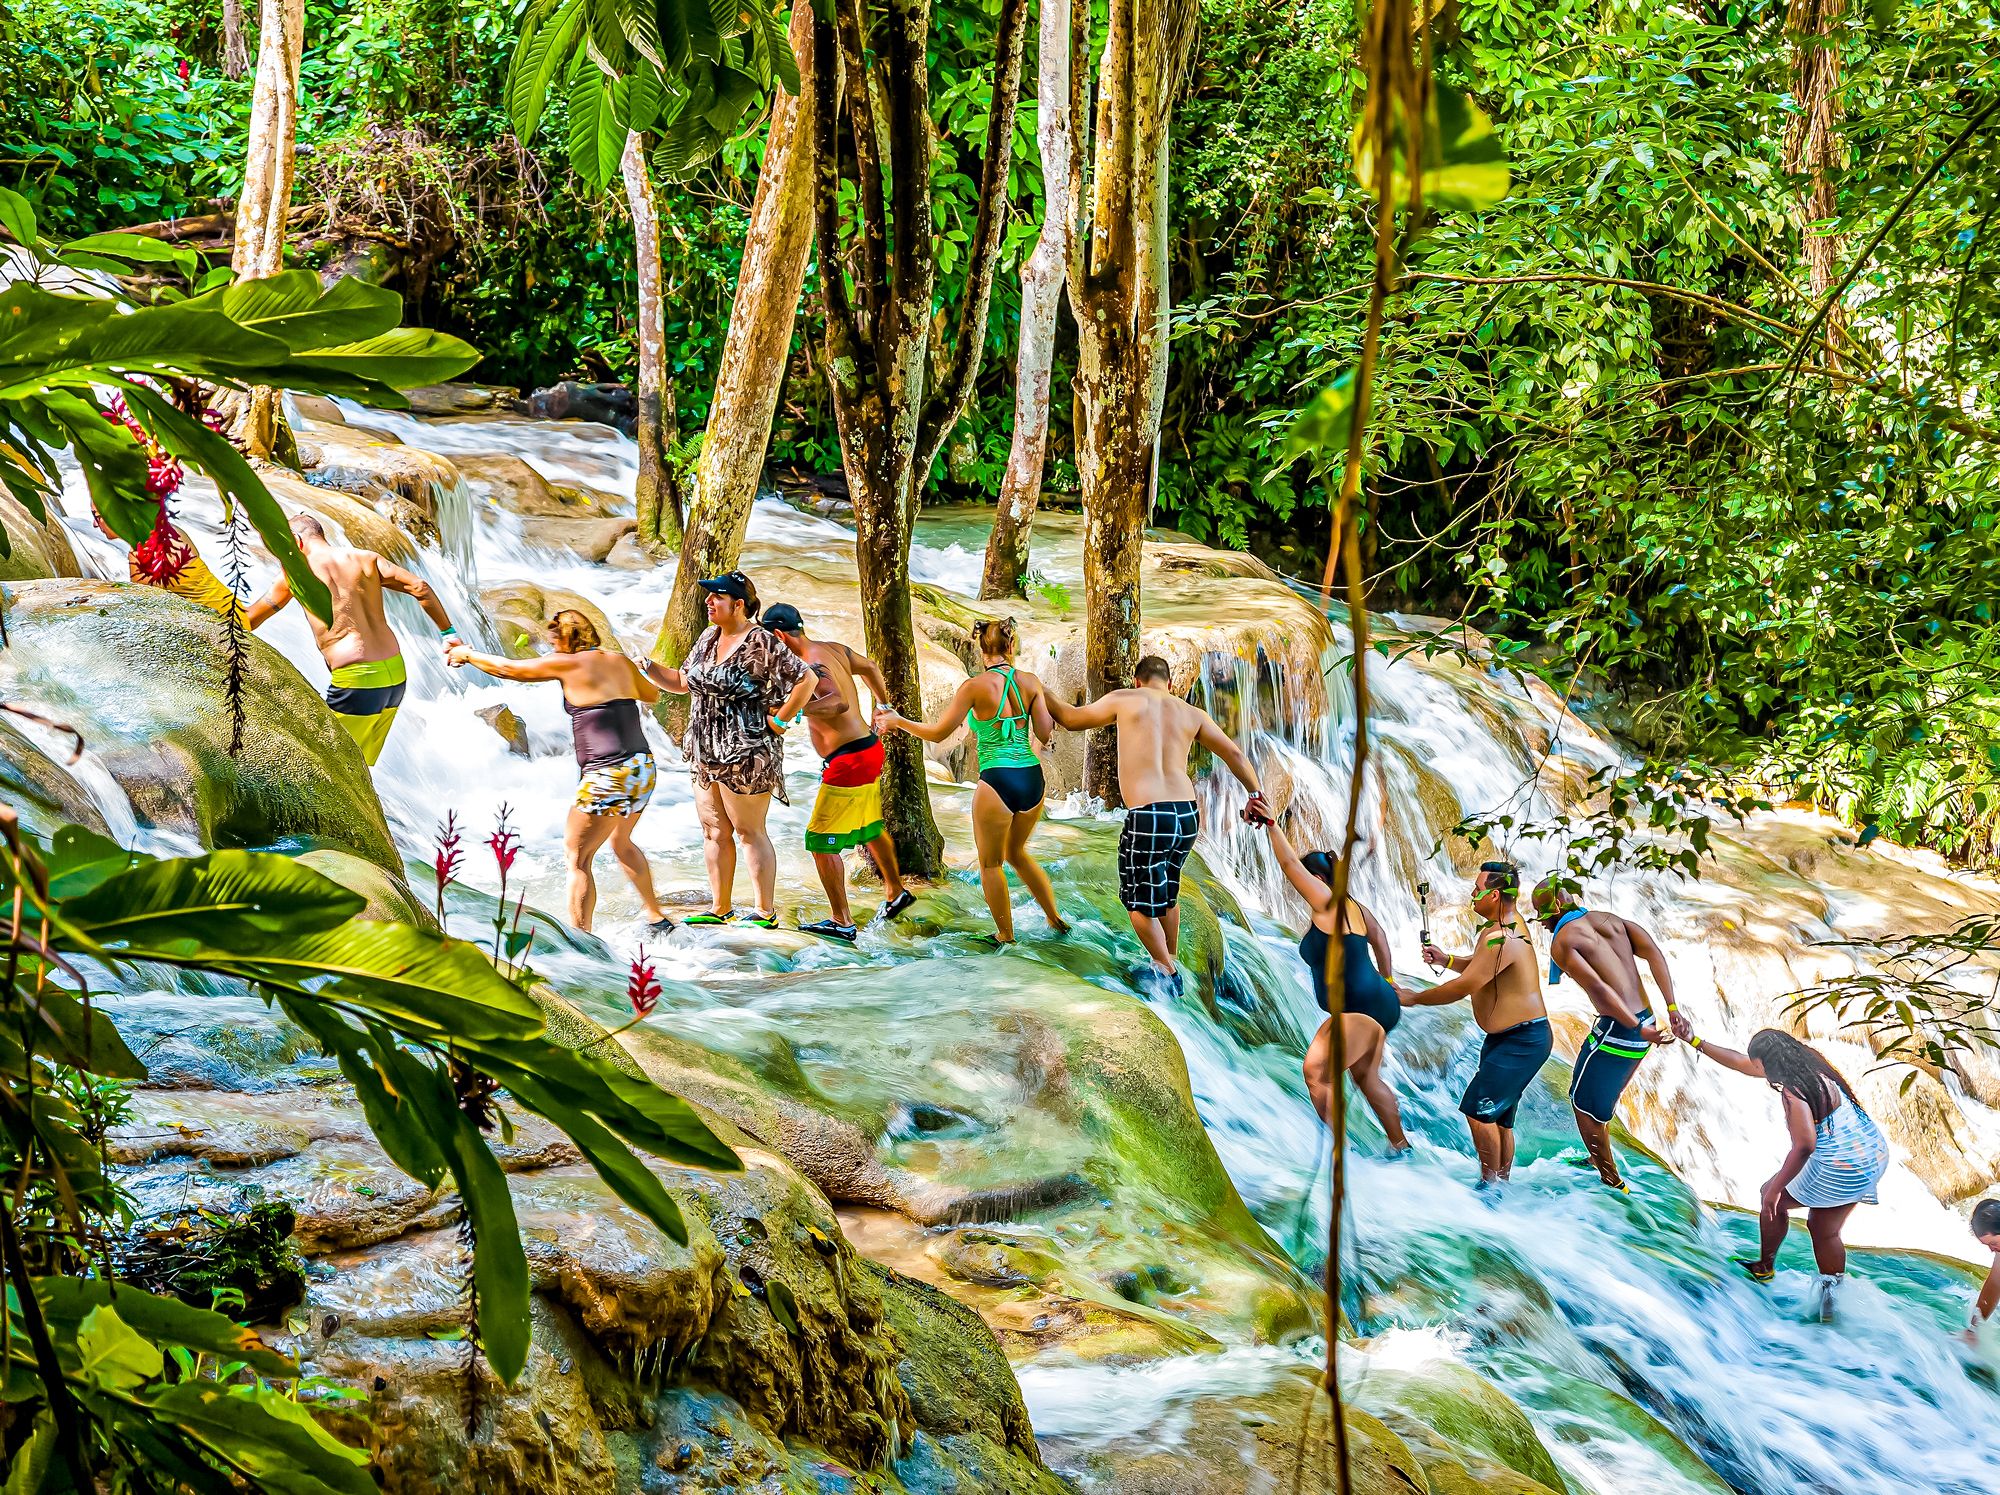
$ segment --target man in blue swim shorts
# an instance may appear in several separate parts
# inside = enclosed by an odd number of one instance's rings
[[[1473,883],[1472,908],[1483,922],[1470,955],[1450,955],[1427,945],[1426,959],[1457,974],[1426,991],[1397,987],[1402,1005],[1445,1005],[1469,996],[1478,1025],[1484,1033],[1478,1067],[1460,1102],[1481,1164],[1481,1189],[1497,1187],[1509,1178],[1515,1151],[1514,1123],[1521,1099],[1553,1051],[1553,1038],[1537,977],[1534,951],[1521,933],[1517,908],[1519,870],[1511,861],[1484,862]]]
[[[1651,1046],[1691,1035],[1691,1023],[1679,1012],[1665,955],[1647,930],[1614,914],[1585,910],[1557,873],[1539,883],[1533,899],[1537,921],[1552,933],[1550,984],[1567,975],[1577,981],[1599,1016],[1580,1049],[1572,1073],[1570,1099],[1581,1138],[1605,1185],[1621,1192],[1630,1192],[1620,1173],[1608,1132],[1617,1102]],[[1642,960],[1650,970],[1663,1002],[1673,1035],[1660,1031],[1646,1002],[1638,968]]]

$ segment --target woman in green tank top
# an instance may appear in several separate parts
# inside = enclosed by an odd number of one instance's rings
[[[1014,932],[1006,869],[1011,866],[1038,903],[1055,933],[1067,933],[1068,925],[1059,915],[1049,877],[1027,850],[1027,842],[1044,808],[1045,779],[1033,739],[1048,744],[1055,728],[1040,679],[1013,666],[1018,641],[1013,619],[976,624],[972,636],[986,667],[968,679],[934,722],[915,722],[884,708],[874,720],[877,733],[903,729],[929,743],[943,743],[968,724],[977,746],[979,777],[972,808],[982,891],[995,923],[997,944],[1012,943]]]

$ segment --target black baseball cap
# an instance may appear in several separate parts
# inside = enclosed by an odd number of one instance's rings
[[[803,633],[803,619],[798,609],[790,603],[775,603],[764,607],[760,620],[765,628],[782,633]]]
[[[704,590],[736,599],[747,604],[752,594],[751,583],[745,574],[740,571],[732,571],[723,575],[700,580],[698,584]]]

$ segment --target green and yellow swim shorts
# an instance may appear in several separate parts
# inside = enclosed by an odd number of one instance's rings
[[[407,677],[404,660],[398,655],[381,660],[363,661],[339,667],[333,671],[325,699],[371,766],[377,762],[406,690]]]

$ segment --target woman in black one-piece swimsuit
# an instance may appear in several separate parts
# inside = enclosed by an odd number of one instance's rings
[[[1334,907],[1332,860],[1326,852],[1314,852],[1301,859],[1276,821],[1266,821],[1272,847],[1288,879],[1308,905],[1312,921],[1298,948],[1311,974],[1318,1004],[1329,1013],[1306,1051],[1304,1074],[1315,1109],[1323,1120],[1330,1117],[1334,1099],[1331,1080],[1332,1020],[1326,982],[1331,940],[1337,934],[1342,941],[1342,1024],[1346,1069],[1382,1125],[1392,1154],[1408,1150],[1397,1097],[1380,1072],[1388,1034],[1400,1019],[1401,1007],[1393,988],[1393,963],[1387,936],[1373,914],[1355,898],[1346,898],[1344,910]]]

